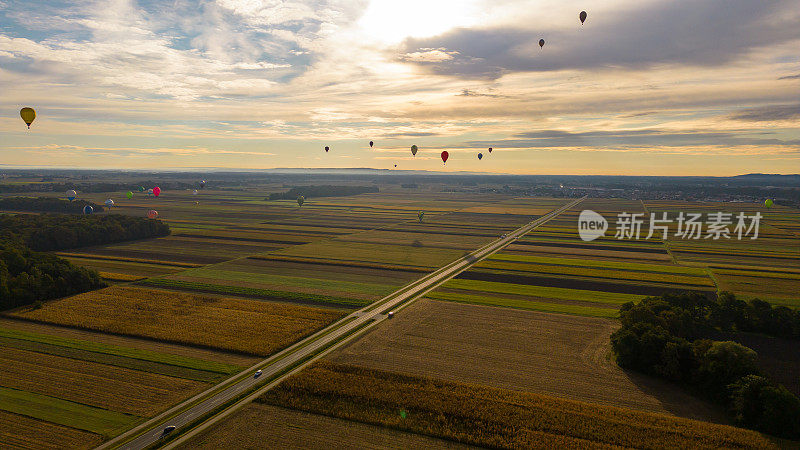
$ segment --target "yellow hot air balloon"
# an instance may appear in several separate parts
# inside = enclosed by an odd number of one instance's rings
[[[36,119],[36,113],[34,109],[29,107],[25,107],[20,110],[20,115],[23,120],[26,124],[29,130],[31,123]]]

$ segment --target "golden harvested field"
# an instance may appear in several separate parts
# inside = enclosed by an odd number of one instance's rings
[[[758,433],[748,430],[665,415],[604,406],[541,395],[398,374],[323,361],[316,363],[300,373],[291,377],[257,400],[264,403],[390,427],[487,447],[523,448],[612,448],[616,446],[653,449],[680,448],[706,449],[719,448],[778,448],[770,440]]]
[[[462,444],[426,436],[358,422],[351,421],[258,403],[251,403],[178,448],[185,449],[263,449],[268,442],[270,448],[295,449],[322,449],[345,448],[374,449],[454,449],[471,448]]]
[[[726,423],[724,414],[669,383],[632,372],[627,374],[608,358],[610,351],[609,335],[617,326],[617,321],[596,318],[543,313],[530,311],[421,299],[353,344],[331,353],[326,359],[332,362],[357,365],[370,368],[544,394],[584,401]]]
[[[33,320],[106,332],[130,335],[262,356],[269,355],[326,326],[345,314],[339,311],[303,306],[243,299],[223,298],[127,286],[113,286],[104,289],[49,302],[39,309],[21,310],[11,315]]]
[[[110,334],[94,331],[23,320],[0,317],[0,328],[16,330],[26,332],[56,336],[69,339],[90,341],[98,343],[171,354],[248,367],[262,358],[229,352],[195,347],[165,342],[161,342],[150,339]]]
[[[42,394],[114,411],[145,417],[154,415],[180,400],[189,397],[205,388],[208,384],[200,382],[91,362],[0,346],[0,386]]]
[[[2,436],[2,448],[66,449],[86,449],[93,448],[102,442],[102,437],[96,434],[33,419],[28,417],[7,412],[0,410],[0,436]]]

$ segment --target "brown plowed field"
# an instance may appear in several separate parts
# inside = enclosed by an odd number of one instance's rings
[[[327,359],[334,362],[402,373],[544,394],[590,402],[670,414],[689,418],[727,423],[724,413],[701,401],[669,383],[634,373],[625,373],[609,358],[610,350],[609,336],[617,325],[616,321],[596,318],[553,314],[494,307],[445,302],[424,299],[397,313],[395,320],[385,322],[361,339],[331,354]]]

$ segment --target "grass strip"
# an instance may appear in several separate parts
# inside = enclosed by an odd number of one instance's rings
[[[93,432],[108,437],[118,434],[143,419],[139,417],[89,406],[83,404],[25,391],[0,387],[0,408],[10,412],[78,429]]]
[[[618,317],[618,309],[567,304],[555,302],[548,302],[536,300],[514,299],[496,296],[484,296],[445,292],[432,292],[425,296],[430,299],[480,305],[491,306],[505,307],[546,312],[570,314],[575,315],[595,317],[612,318]]]
[[[0,327],[0,338],[4,338],[47,345],[54,347],[61,347],[130,359],[156,363],[190,369],[197,371],[209,372],[226,375],[237,373],[241,368],[234,365],[219,362],[157,352],[88,341],[78,340],[55,336],[10,329]]]
[[[644,295],[603,292],[602,291],[586,290],[528,285],[524,285],[498,282],[460,279],[451,279],[442,287],[453,289],[458,289],[491,293],[521,295],[558,299],[571,300],[620,305],[629,301],[639,301]]]

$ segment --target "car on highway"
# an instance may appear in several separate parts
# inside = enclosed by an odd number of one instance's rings
[[[394,315],[394,311],[389,311],[387,315],[388,320],[389,319],[392,319]]]
[[[258,378],[262,374],[262,370],[257,370],[254,374],[254,378]]]
[[[176,429],[176,426],[174,425],[169,425],[165,427],[162,433],[162,437],[167,435],[172,432]]]

